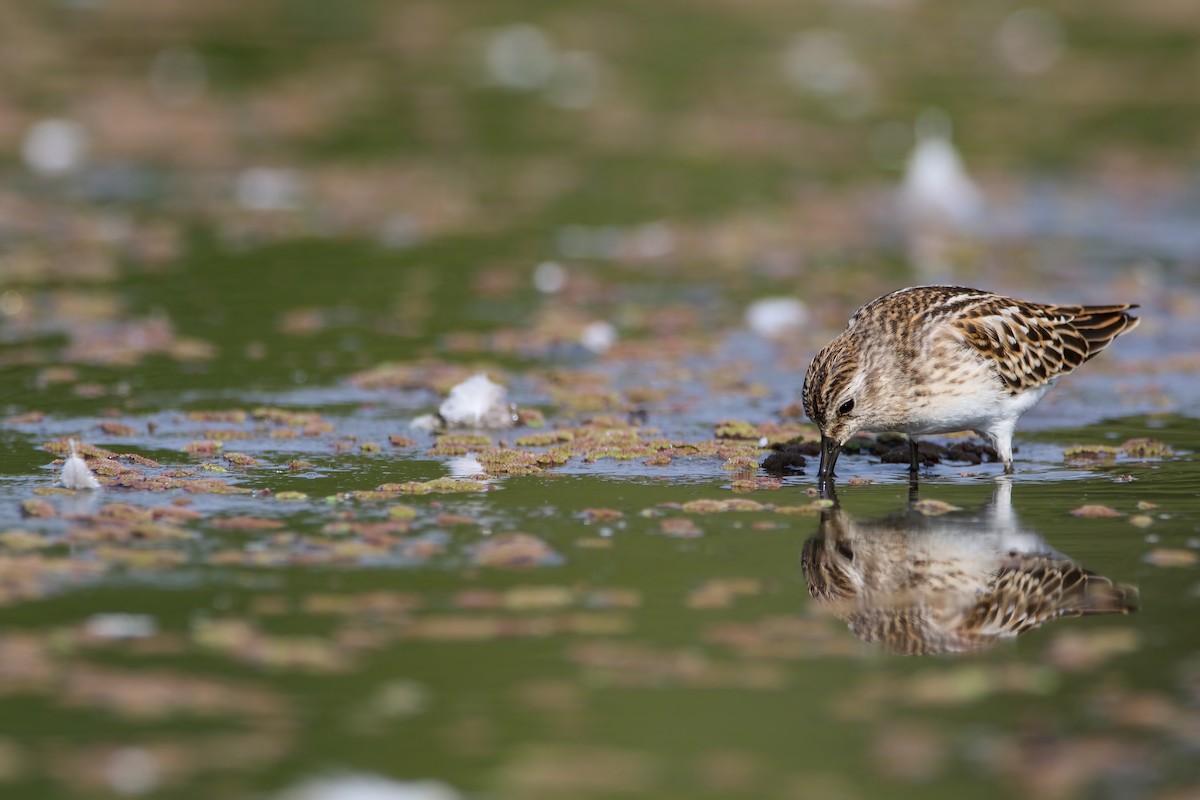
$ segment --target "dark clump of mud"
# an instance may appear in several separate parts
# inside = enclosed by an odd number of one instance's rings
[[[762,461],[761,467],[767,474],[781,477],[786,474],[802,474],[806,463],[806,456],[815,456],[819,454],[819,444],[810,442],[801,444],[788,444],[776,447],[774,451]]]
[[[928,467],[945,462],[952,462],[978,465],[986,461],[993,462],[998,460],[998,455],[993,447],[981,441],[973,440],[962,441],[946,446],[933,441],[919,440],[918,453],[921,466]],[[802,474],[808,457],[818,457],[820,453],[820,442],[815,440],[807,440],[772,446],[773,452],[762,461],[761,468],[768,474],[780,477],[786,474]],[[883,464],[908,464],[910,459],[908,440],[898,435],[884,434],[876,438],[856,438],[844,445],[844,453],[849,456],[862,455],[877,457]]]
[[[922,441],[918,442],[918,458],[922,466],[930,466],[940,463],[946,455],[948,449],[933,442]],[[910,449],[908,443],[890,446],[880,457],[882,463],[908,464],[910,460]]]
[[[921,465],[926,467],[938,464],[944,461],[965,463],[977,465],[987,461],[996,461],[998,457],[994,447],[978,441],[970,441],[958,442],[948,447],[935,442],[922,440],[918,442],[918,454]],[[908,464],[910,459],[909,447],[907,443],[888,446],[883,450],[883,443],[877,442],[869,451],[879,455],[881,463],[898,464]]]
[[[976,441],[958,442],[948,449],[944,459],[959,462],[966,462],[976,466],[984,461],[993,462],[998,461],[999,457],[994,447],[985,443]]]

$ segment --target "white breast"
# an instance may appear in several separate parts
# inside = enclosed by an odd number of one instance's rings
[[[919,435],[948,433],[965,430],[987,431],[1006,421],[1010,424],[1037,404],[1051,387],[1050,383],[1013,395],[1005,391],[995,389],[992,384],[949,386],[911,405],[904,420],[893,420],[891,425],[868,429],[879,432],[892,431]]]

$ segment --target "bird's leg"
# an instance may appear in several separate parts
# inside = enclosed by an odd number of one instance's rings
[[[1004,466],[1004,474],[1009,475],[1013,474],[1013,459],[1012,436],[1015,420],[1004,420],[987,430],[977,430],[976,433],[980,433],[991,440],[999,458]]]
[[[920,457],[917,440],[910,435],[908,438],[910,459],[909,480],[909,504],[916,503],[918,497]]]

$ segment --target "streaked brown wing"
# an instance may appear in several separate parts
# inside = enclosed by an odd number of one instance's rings
[[[1135,327],[1140,321],[1126,312],[1138,306],[1130,304],[1107,306],[1046,306],[995,296],[947,320],[962,341],[994,362],[998,374],[1013,394],[1042,385],[1073,370],[1103,350],[1117,336]]]

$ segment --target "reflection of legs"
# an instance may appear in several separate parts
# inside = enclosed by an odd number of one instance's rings
[[[908,498],[910,504],[915,503],[918,499],[918,479],[919,475],[920,459],[917,440],[913,436],[909,435],[908,439],[909,445],[910,464],[909,475],[909,494]]]
[[[1017,524],[1011,501],[1013,480],[1009,475],[996,476],[990,510],[991,523],[996,529],[1011,530],[1016,530]]]
[[[1071,563],[1071,558],[1053,548],[1041,535],[1034,531],[1020,526],[1018,516],[1012,504],[1012,496],[1014,480],[1010,475],[999,475],[994,478],[994,487],[991,501],[985,508],[984,524],[998,540],[1000,547],[1004,552],[1039,555]]]

